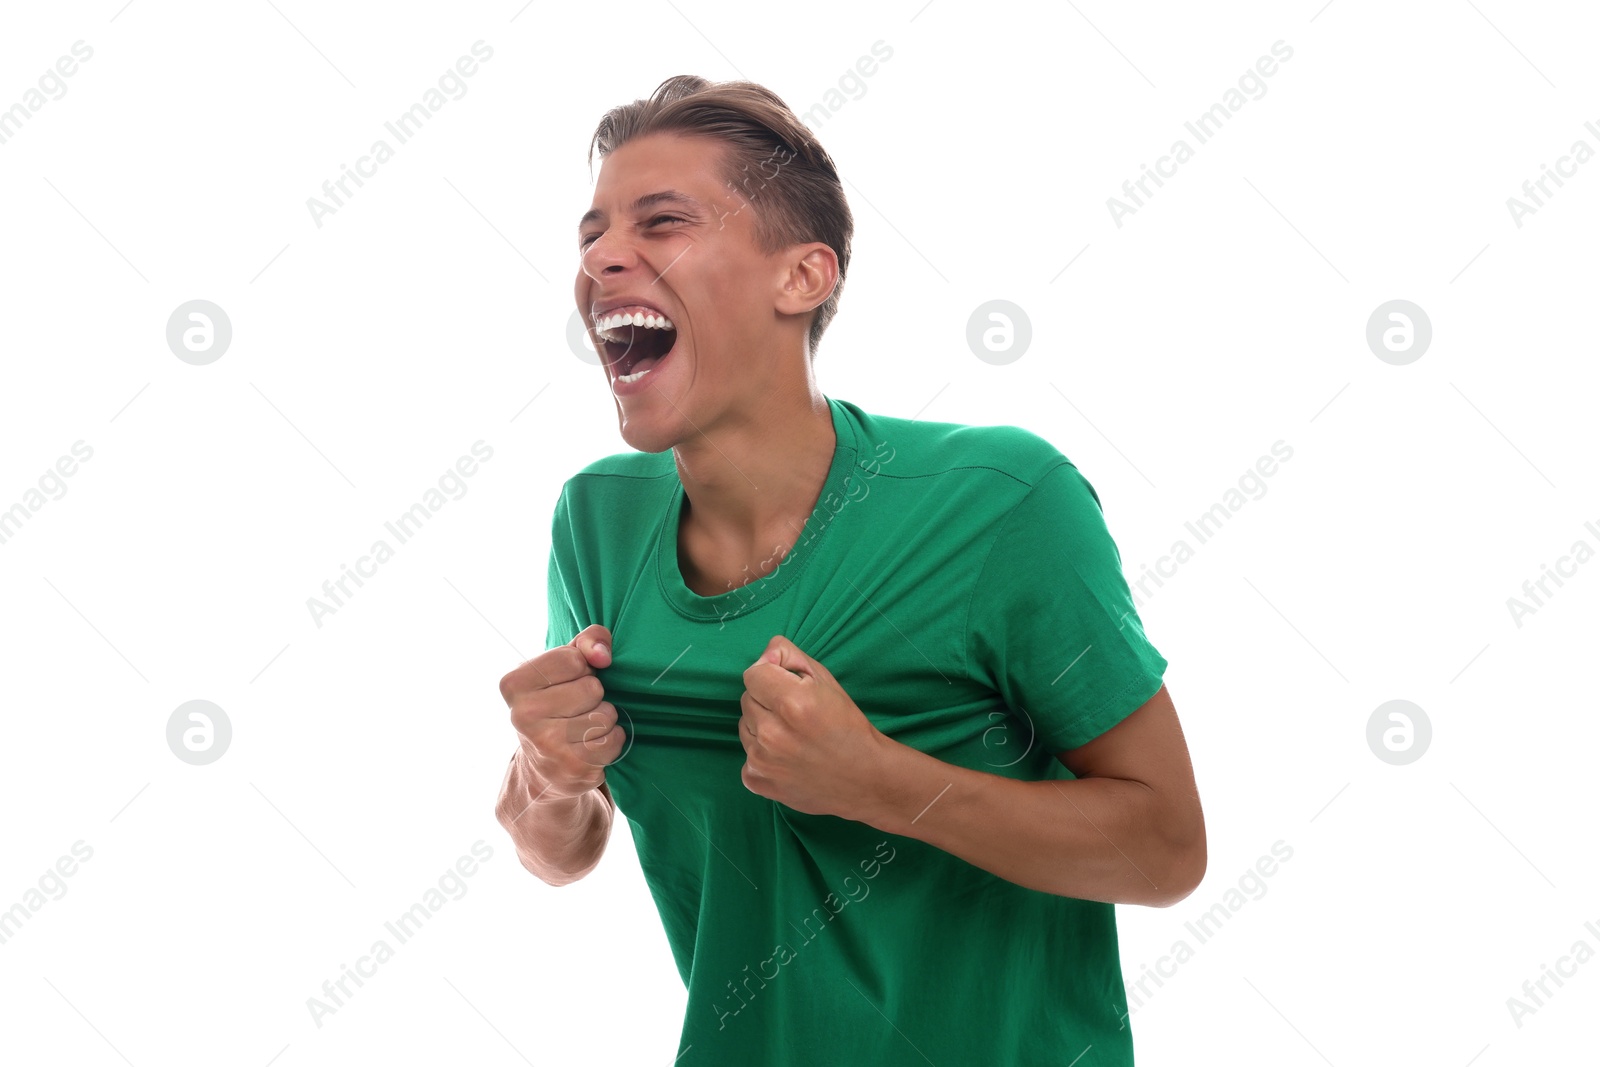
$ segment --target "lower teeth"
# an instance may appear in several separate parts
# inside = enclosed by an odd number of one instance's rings
[[[640,364],[641,369],[635,371],[629,374],[619,376],[617,381],[630,383],[640,379],[648,373],[656,365],[657,361],[654,357],[646,357]]]

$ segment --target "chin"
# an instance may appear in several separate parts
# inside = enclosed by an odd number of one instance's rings
[[[676,425],[662,426],[651,421],[637,416],[630,418],[618,406],[619,434],[628,445],[639,452],[654,453],[664,452],[674,447],[680,440]]]

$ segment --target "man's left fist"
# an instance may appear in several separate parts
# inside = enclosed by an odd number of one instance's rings
[[[753,792],[807,814],[828,814],[855,820],[867,808],[879,783],[881,762],[889,738],[876,729],[822,663],[813,659],[786,638],[776,634],[756,662],[743,672],[744,687],[738,731],[748,757],[740,773],[744,785]]]

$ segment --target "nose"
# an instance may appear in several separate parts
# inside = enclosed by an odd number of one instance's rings
[[[597,236],[580,254],[580,264],[582,271],[590,277],[598,279],[603,275],[616,275],[637,262],[637,251],[625,233],[613,226]]]

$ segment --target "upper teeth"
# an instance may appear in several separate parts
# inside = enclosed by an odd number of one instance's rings
[[[630,313],[608,313],[596,319],[596,332],[603,335],[610,330],[625,326],[641,326],[652,329],[675,330],[675,325],[663,315],[641,312]],[[609,340],[616,340],[613,338],[603,338]]]

